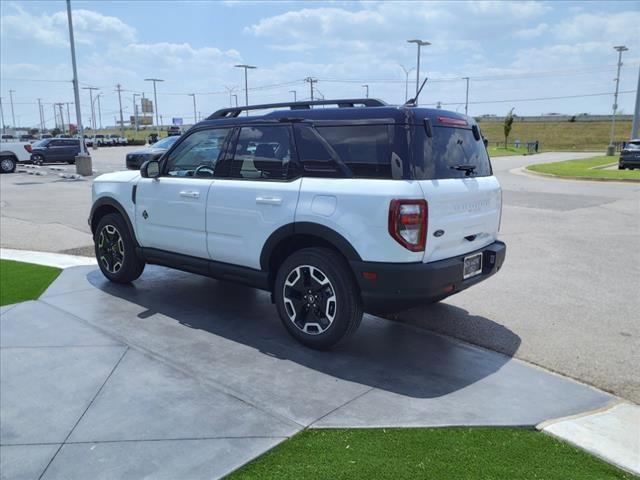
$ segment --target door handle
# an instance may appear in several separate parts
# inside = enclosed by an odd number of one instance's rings
[[[275,205],[281,205],[282,203],[282,198],[280,197],[267,197],[260,196],[256,197],[256,204]]]
[[[180,191],[179,194],[181,197],[192,198],[198,198],[200,197],[200,193],[197,191]]]

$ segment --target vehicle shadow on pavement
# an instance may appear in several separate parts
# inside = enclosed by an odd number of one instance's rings
[[[191,347],[194,354],[193,361],[203,361],[202,349],[210,349],[212,361],[221,356],[220,348],[227,349],[224,355],[238,356],[238,361],[248,362],[242,368],[263,368],[264,355],[288,361],[336,378],[415,398],[435,398],[455,392],[490,376],[506,365],[520,345],[520,338],[512,332],[484,317],[472,316],[464,309],[444,304],[433,306],[424,311],[437,315],[445,311],[447,317],[462,323],[470,319],[491,328],[500,328],[503,336],[508,337],[511,352],[495,353],[416,327],[366,314],[358,331],[349,339],[331,351],[317,351],[304,347],[291,338],[282,325],[268,293],[234,284],[154,266],[147,266],[143,276],[133,284],[123,285],[108,282],[97,269],[89,273],[86,278],[96,288],[114,297],[128,301],[146,309],[127,321],[137,321],[152,334],[161,335],[162,329],[149,324],[164,315],[187,327],[201,331],[205,334],[177,339],[164,338],[157,342],[180,342],[181,355],[189,357]],[[250,355],[232,343],[219,341],[216,336],[257,350]],[[265,376],[264,382],[273,382],[273,376]],[[313,389],[313,375],[306,386]],[[298,387],[305,387],[306,380],[300,380]]]

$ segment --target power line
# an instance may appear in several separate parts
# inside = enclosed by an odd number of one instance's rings
[[[516,99],[493,100],[475,101],[469,102],[469,104],[488,104],[499,103],[522,102],[536,101],[555,100],[577,98],[581,98],[601,96],[609,96],[613,94],[612,92],[606,92],[602,93],[583,94],[547,97],[526,98]],[[442,105],[464,105],[465,102],[437,102],[426,104],[429,105],[435,105],[439,103]],[[635,93],[634,89],[625,91],[620,91],[619,94]]]

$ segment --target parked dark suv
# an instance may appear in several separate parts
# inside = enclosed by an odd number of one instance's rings
[[[621,170],[628,169],[632,170],[636,168],[640,168],[640,139],[634,139],[627,142],[620,155],[618,169]]]
[[[38,141],[33,144],[31,157],[31,161],[35,164],[41,165],[44,163],[65,162],[71,164],[75,164],[75,157],[79,155],[80,149],[79,139],[69,138],[51,138]]]

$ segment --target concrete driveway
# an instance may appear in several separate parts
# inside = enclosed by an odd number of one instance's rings
[[[169,478],[192,479],[221,477],[305,427],[435,426],[450,425],[534,425],[542,421],[602,407],[613,399],[610,395],[503,355],[404,324],[367,316],[356,335],[334,352],[317,352],[302,347],[288,336],[264,292],[158,267],[148,267],[139,281],[129,286],[109,284],[94,266],[67,268],[39,300],[3,308],[0,322],[2,355],[0,436],[3,478]],[[445,305],[449,315],[461,322],[471,318],[467,310]],[[510,341],[514,354],[521,342],[508,328],[497,326]]]
[[[604,389],[640,403],[640,379],[636,373],[640,360],[640,328],[637,311],[640,280],[640,185],[583,181],[568,181],[524,175],[518,170],[527,164],[590,156],[579,151],[528,156],[500,157],[491,161],[504,190],[501,236],[508,244],[507,260],[500,274],[435,306],[398,315],[400,320],[521,358]],[[2,208],[0,220],[0,243],[3,247],[51,251],[70,251],[92,254],[91,239],[86,220],[90,207],[90,180],[67,182],[50,173],[43,177],[22,174],[0,176]],[[122,168],[126,152],[138,147],[112,147],[92,152],[95,168],[101,172]],[[451,314],[460,309],[470,313],[463,317]]]

